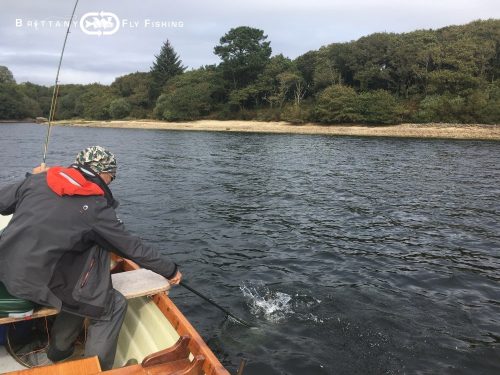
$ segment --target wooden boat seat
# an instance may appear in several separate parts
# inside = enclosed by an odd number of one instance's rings
[[[205,358],[201,355],[195,356],[191,362],[189,359],[190,352],[188,348],[191,338],[188,336],[181,336],[177,342],[172,347],[150,355],[142,361],[141,366],[148,371],[147,374],[155,374],[155,366],[157,369],[160,365],[162,371],[168,366],[172,368],[173,374],[171,375],[203,375],[204,373],[202,368]],[[164,374],[163,372],[158,372],[158,374]]]
[[[179,360],[184,359],[189,357],[190,352],[188,348],[190,340],[190,336],[181,336],[175,344],[171,347],[155,353],[151,354],[144,359],[141,364],[144,367],[151,367],[160,364]]]
[[[203,366],[205,359],[203,355],[194,356],[192,362],[189,358],[190,352],[188,348],[191,338],[188,336],[181,336],[177,342],[171,347],[148,356],[143,360],[141,364],[134,365],[118,368],[103,372],[103,374],[110,375],[140,375],[144,374],[153,375],[204,375]]]
[[[149,270],[143,269],[139,269],[130,271],[117,273],[111,275],[112,279],[113,287],[121,293],[128,299],[157,294],[161,292],[165,292],[169,290],[170,286],[169,282],[164,277]],[[0,318],[0,325],[10,323],[26,320],[33,319],[55,315],[58,313],[57,309],[49,307],[41,307],[41,308],[26,316],[17,317],[15,316],[9,316]],[[11,296],[10,296],[10,298],[16,298]]]

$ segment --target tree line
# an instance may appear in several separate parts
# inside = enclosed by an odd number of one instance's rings
[[[334,43],[306,53],[293,60],[280,54],[272,56],[271,44],[263,30],[244,26],[231,29],[220,40],[213,52],[221,59],[220,63],[186,71],[180,58],[168,40],[163,44],[149,71],[132,73],[119,77],[109,86],[96,83],[84,85],[69,84],[60,86],[56,119],[93,119],[97,120],[153,118],[170,121],[185,121],[201,119],[247,119],[264,121],[281,120],[297,123],[314,122],[328,124],[347,123],[383,124],[440,122],[496,124],[500,122],[500,20],[489,19],[458,26],[450,26],[435,30],[419,30],[407,33],[375,33],[350,42]],[[17,84],[7,67],[0,67],[0,119],[20,119],[41,116],[48,117],[52,88],[29,83]]]

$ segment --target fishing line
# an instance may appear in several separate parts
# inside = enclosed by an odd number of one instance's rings
[[[55,83],[52,96],[48,122],[47,132],[44,146],[42,166],[45,166],[46,159],[48,150],[48,146],[52,124],[54,119],[56,110],[57,100],[59,89],[59,76],[65,49],[68,37],[74,16],[79,0],[76,0],[71,16],[66,33],[60,57],[56,76]]]
[[[231,317],[239,323],[247,327],[251,328],[255,327],[255,326],[249,323],[244,320],[237,317],[226,309],[218,304],[214,301],[194,289],[185,283],[186,282],[181,281],[179,284],[190,291],[211,304],[216,307],[220,310],[224,312],[226,315]]]

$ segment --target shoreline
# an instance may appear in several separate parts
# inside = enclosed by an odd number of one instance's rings
[[[332,135],[337,136],[392,137],[411,138],[428,138],[478,140],[500,140],[500,125],[472,124],[450,124],[440,123],[418,124],[380,125],[322,125],[309,123],[307,124],[295,125],[285,122],[266,122],[235,120],[222,121],[218,120],[201,120],[190,122],[166,122],[154,120],[100,121],[74,120],[71,123],[67,121],[56,121],[52,124],[59,126],[87,127],[104,128],[165,130],[188,131],[244,132],[249,133],[300,134]]]

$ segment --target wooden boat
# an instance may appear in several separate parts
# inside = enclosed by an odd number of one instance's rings
[[[97,357],[72,360],[50,365],[21,370],[15,361],[12,367],[12,358],[0,345],[0,373],[15,370],[9,374],[43,375],[48,374],[98,374],[117,375],[150,374],[179,375],[183,374],[230,375],[222,365],[195,329],[167,295],[164,291],[159,292],[153,286],[153,292],[147,295],[128,299],[128,307],[126,317],[120,332],[117,351],[113,369],[108,371],[101,371]],[[134,272],[141,271],[151,272],[142,269],[132,261],[114,256],[116,264],[114,277],[125,278],[125,284],[137,284],[126,281]],[[46,308],[34,313],[30,318],[0,318],[0,328],[12,322],[28,319],[43,319],[58,312],[53,309]],[[0,216],[0,230],[6,226],[10,218]],[[132,361],[138,364],[123,366]]]

